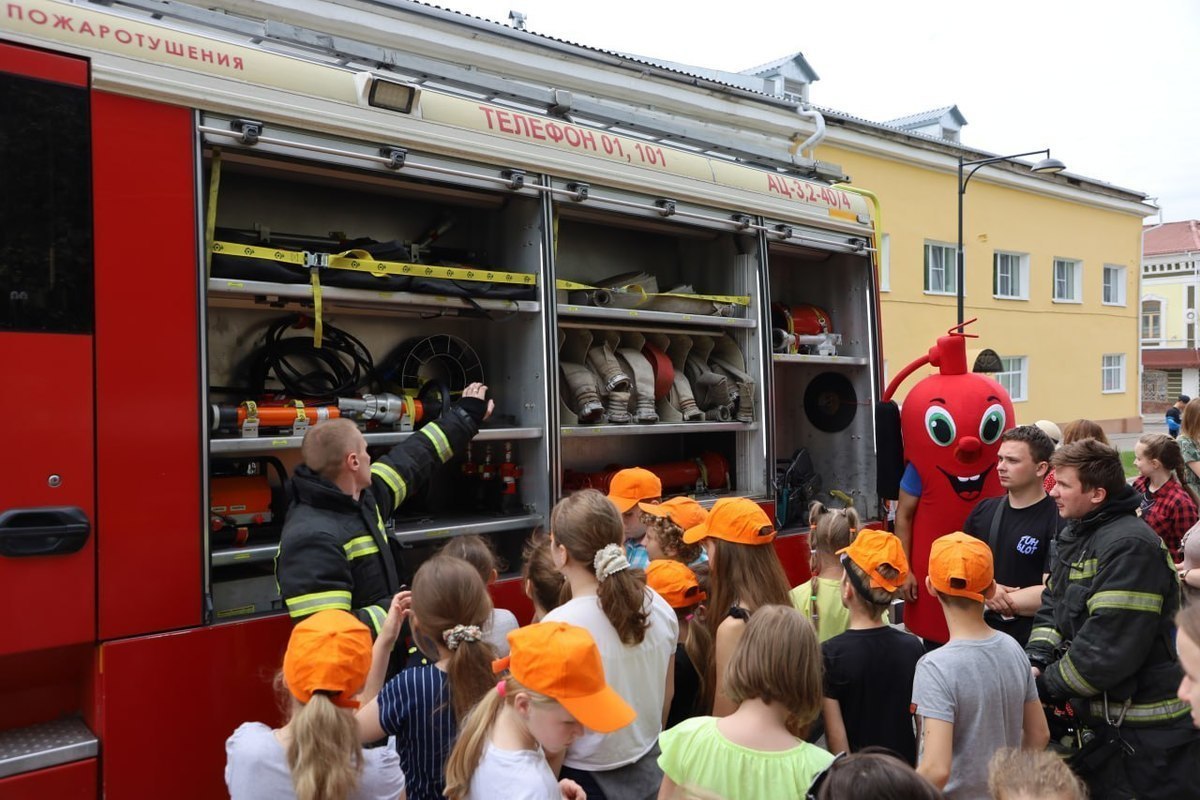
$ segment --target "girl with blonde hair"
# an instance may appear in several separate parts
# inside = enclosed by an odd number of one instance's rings
[[[809,535],[811,579],[793,588],[789,595],[792,604],[813,622],[819,641],[823,642],[845,631],[850,623],[849,610],[841,603],[841,587],[845,572],[838,553],[850,545],[861,524],[855,508],[829,509],[817,500],[810,505]]]
[[[245,723],[226,741],[227,761],[224,778],[232,800],[268,799],[327,800],[393,800],[405,797],[405,778],[396,753],[383,747],[364,751],[358,737],[354,711],[372,665],[372,640],[368,628],[345,611],[329,610],[310,615],[293,628],[277,683],[287,702],[287,723],[275,731],[261,723]]]

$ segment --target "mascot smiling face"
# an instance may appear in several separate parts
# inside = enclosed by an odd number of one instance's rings
[[[904,400],[900,415],[904,454],[920,476],[921,492],[913,524],[911,565],[920,585],[927,573],[930,546],[935,538],[960,530],[978,500],[1004,493],[995,470],[1002,433],[1013,426],[1015,417],[1010,397],[998,382],[983,374],[967,372],[964,335],[941,336],[929,353],[929,363],[940,370],[917,383]],[[905,624],[924,638],[945,642],[948,636],[938,601],[927,594],[922,584],[917,604],[905,610]]]

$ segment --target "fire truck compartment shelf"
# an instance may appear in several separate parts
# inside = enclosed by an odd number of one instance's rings
[[[595,425],[564,426],[560,429],[562,437],[586,438],[662,434],[708,433],[726,431],[755,431],[759,429],[759,423],[723,422],[680,422],[682,423],[626,424],[615,425],[611,424]]]
[[[98,754],[98,739],[79,718],[65,718],[0,732],[0,778],[50,767],[93,757]]]
[[[773,354],[772,359],[775,364],[814,364],[856,366],[865,366],[868,362],[867,357],[853,356],[832,356],[789,354]]]
[[[538,313],[542,305],[536,301],[454,297],[406,292],[374,291],[322,286],[322,300],[325,305],[334,308],[365,308],[383,310],[407,307],[466,310],[484,309],[505,312]],[[208,283],[210,304],[215,299],[234,301],[239,305],[260,306],[267,304],[276,306],[291,303],[312,304],[312,287],[307,284],[291,284],[217,278],[210,278]]]
[[[411,522],[398,522],[391,536],[401,543],[410,543],[448,538],[461,535],[497,533],[512,530],[521,530],[523,535],[535,526],[543,524],[543,517],[539,513],[518,516],[502,517],[486,517],[474,516],[450,517],[446,516],[432,517]]]
[[[273,544],[222,549],[213,551],[212,556],[212,566],[217,567],[239,564],[254,563],[273,560],[278,548],[278,544]]]
[[[252,438],[240,438],[214,439],[210,441],[210,453],[215,454],[247,454],[262,453],[293,449],[298,449],[301,445],[303,436],[264,436]],[[542,428],[532,427],[518,427],[516,428],[486,428],[479,431],[473,441],[508,441],[540,439],[543,433]],[[412,432],[381,432],[364,434],[368,446],[390,445],[395,444],[412,435]]]
[[[749,318],[727,317],[632,309],[626,309],[557,304],[558,315],[563,318],[592,319],[607,320],[623,323],[627,328],[631,325],[639,326],[645,323],[680,324],[692,326],[700,325],[718,328],[756,328],[756,320]]]

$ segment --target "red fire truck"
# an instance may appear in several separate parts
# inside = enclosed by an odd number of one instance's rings
[[[0,10],[0,136],[5,191],[0,202],[0,328],[6,431],[0,490],[0,797],[220,797],[225,738],[242,720],[279,718],[270,684],[290,628],[271,575],[286,491],[305,427],[335,415],[359,420],[373,449],[399,443],[473,378],[490,384],[498,413],[473,444],[388,523],[391,536],[408,573],[448,535],[484,534],[517,570],[521,544],[566,490],[604,485],[615,467],[640,464],[658,470],[669,493],[741,494],[778,509],[784,528],[798,531],[797,506],[814,495],[853,503],[869,518],[877,513],[871,404],[880,392],[879,317],[874,259],[877,213],[865,192],[513,102],[422,84],[350,58],[315,34],[308,49],[278,46],[245,15],[218,27],[179,3],[118,5],[12,0]],[[808,570],[803,537],[783,535],[777,543],[795,580]],[[497,602],[528,615],[517,580],[496,586]]]

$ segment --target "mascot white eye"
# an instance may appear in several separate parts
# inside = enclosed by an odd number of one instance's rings
[[[1004,408],[999,404],[993,404],[986,409],[980,424],[980,440],[986,444],[991,444],[998,440],[1006,427],[1006,414]]]
[[[953,418],[944,408],[934,405],[927,409],[925,416],[925,426],[932,440],[938,445],[944,447],[951,445],[956,439],[956,430]]]

